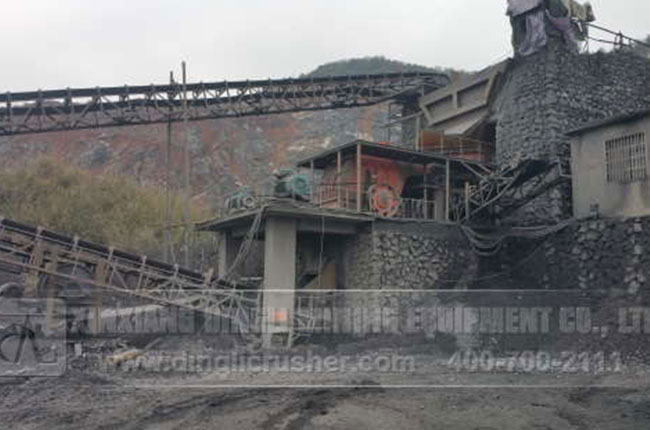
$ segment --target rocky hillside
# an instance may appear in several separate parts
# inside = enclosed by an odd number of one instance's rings
[[[191,157],[191,182],[194,195],[215,204],[238,182],[249,184],[264,180],[273,169],[289,166],[294,160],[312,153],[360,138],[372,140],[386,140],[386,130],[381,126],[386,122],[387,105],[379,105],[371,107],[342,110],[288,114],[234,119],[212,120],[190,123],[189,134]],[[163,185],[165,176],[164,151],[166,139],[166,124],[107,128],[103,129],[18,136],[9,138],[0,138],[0,168],[21,165],[42,155],[53,156],[63,161],[98,173],[111,172],[126,175],[145,185]],[[347,67],[351,72],[357,72],[360,64],[367,68],[370,63],[382,71],[407,71],[423,67],[376,59],[370,61],[362,59],[321,66],[312,73],[319,74],[326,70],[344,73]],[[174,153],[175,166],[181,166],[181,146],[185,136],[182,125],[174,125],[174,141],[177,147]],[[172,183],[180,184],[180,175],[177,169]]]
[[[381,140],[386,134],[381,127],[386,117],[386,105],[366,108],[231,119],[200,121],[189,125],[189,137],[191,156],[191,182],[194,194],[214,201],[222,193],[233,188],[237,181],[247,184],[261,182],[274,169],[291,165],[292,161],[305,155],[359,138]],[[163,186],[165,175],[164,150],[166,142],[166,124],[124,127],[18,136],[0,139],[0,169],[22,165],[41,156],[53,156],[68,163],[99,173],[110,172],[126,175],[145,185]],[[174,165],[182,166],[181,146],[185,136],[182,125],[174,124],[173,140],[177,147],[174,152]],[[171,183],[180,184],[180,172],[176,169]]]
[[[443,72],[446,70],[439,68],[434,68],[387,59],[384,57],[366,57],[336,61],[321,65],[311,72],[302,77],[310,77],[341,76],[359,74],[375,74],[401,72]]]

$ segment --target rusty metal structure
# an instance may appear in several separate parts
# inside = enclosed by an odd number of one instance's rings
[[[102,297],[95,292],[104,291],[118,295],[145,299],[162,305],[175,306],[201,312],[230,320],[243,331],[252,329],[256,323],[255,316],[259,303],[259,293],[254,290],[239,289],[224,280],[214,278],[212,271],[202,274],[116,249],[84,241],[76,237],[69,237],[38,227],[31,226],[7,219],[0,219],[0,268],[5,273],[12,273],[21,280],[22,292],[7,287],[0,291],[0,296],[13,295],[32,297],[66,298],[65,284],[72,282],[78,285],[87,285],[96,291],[89,295],[96,300]]]
[[[453,212],[455,200],[471,187],[478,187],[481,180],[494,172],[496,168],[493,164],[466,158],[455,158],[428,151],[406,149],[386,144],[357,140],[298,162],[297,167],[310,170],[312,179],[316,177],[315,170],[321,171],[319,183],[314,181],[311,203],[319,208],[349,211],[378,217],[430,221],[464,221]]]
[[[167,85],[133,86],[58,90],[0,94],[0,136],[131,125],[182,122],[210,119],[368,106],[390,100],[398,104],[414,103],[422,94],[448,85],[447,75],[435,73],[395,73],[378,75],[187,84],[172,81]],[[82,284],[92,287],[95,299],[104,291],[116,295],[143,299],[167,306],[176,306],[227,319],[241,332],[255,332],[262,329],[261,296],[260,291],[230,283],[227,276],[214,280],[212,272],[203,274],[127,252],[81,240],[0,217],[0,272],[13,275],[18,282],[0,287],[0,296],[15,294],[22,296],[57,297],[63,284]],[[314,325],[313,318],[297,310],[292,317],[296,335]],[[313,306],[312,297],[303,302]]]
[[[491,164],[491,148],[480,140],[459,137],[466,131],[485,127],[481,117],[500,68],[473,79],[469,89],[480,92],[479,105],[461,105],[468,90],[463,87],[451,96],[444,93],[440,103],[456,100],[451,109],[453,115],[470,115],[459,124],[453,123],[459,133],[448,136],[436,134],[431,139],[419,133],[415,150],[358,140],[299,162],[297,167],[309,170],[309,190],[301,194],[300,205],[311,206],[322,218],[327,211],[355,212],[364,221],[377,218],[468,223],[482,214],[495,215],[522,204],[557,183],[551,167],[530,164],[501,168]],[[413,108],[423,95],[450,85],[446,75],[434,73],[404,73],[379,75],[191,84],[171,82],[167,85],[41,91],[0,95],[0,136],[119,126],[187,121],[366,106],[389,100]],[[221,278],[215,279],[212,272],[203,274],[127,252],[65,236],[43,229],[0,218],[0,271],[18,274],[26,296],[57,297],[57,285],[68,282],[87,284],[95,290],[192,310],[230,320],[242,333],[264,331],[264,293],[253,286],[234,285],[228,276],[246,255],[250,244],[258,233],[267,200],[263,199],[254,207],[232,199],[232,209],[251,209],[255,220],[232,265],[220,271]],[[289,333],[290,338],[310,330],[316,323],[309,311],[321,297],[304,294],[298,298]],[[433,100],[425,113],[428,123],[443,123],[450,120],[435,109],[438,98]],[[321,183],[315,181],[315,168],[322,171]],[[277,198],[277,183],[271,197]],[[292,201],[296,193],[288,189]]]
[[[156,85],[67,89],[0,94],[0,136],[116,126],[188,121],[306,111],[357,107],[373,105],[390,99],[405,103],[416,100],[419,95],[446,86],[449,81],[445,74],[420,72],[299,79],[258,80],[248,81]]]
[[[465,190],[464,194],[452,202],[453,219],[466,223],[481,217],[506,217],[544,193],[562,184],[570,182],[566,160],[533,160],[529,159],[496,168],[490,171],[480,171],[473,169],[479,179],[477,183],[468,186]]]
[[[236,284],[223,277],[216,277],[212,270],[205,273],[200,273],[121,250],[93,243],[8,219],[0,218],[0,272],[13,277],[16,282],[9,282],[0,286],[0,297],[35,297],[61,299],[72,304],[81,304],[99,311],[103,294],[139,299],[165,306],[172,306],[221,318],[230,321],[227,332],[245,335],[248,342],[253,341],[266,330],[263,325],[262,291],[254,284]],[[296,337],[309,333],[317,322],[310,311],[322,299],[321,295],[302,294],[300,305],[292,315]],[[65,290],[71,287],[77,291]]]

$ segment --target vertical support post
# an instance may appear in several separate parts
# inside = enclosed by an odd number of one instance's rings
[[[427,166],[426,162],[423,166],[423,195],[424,209],[423,213],[424,217],[425,220],[429,219],[428,196],[427,175],[428,164]]]
[[[188,126],[188,115],[187,92],[187,83],[186,64],[183,60],[182,65],[183,113],[183,119],[185,138],[183,156],[184,154],[184,165],[183,169],[184,177],[184,189],[187,199],[184,206],[184,218],[185,230],[184,234],[185,238],[184,243],[185,250],[184,255],[184,261],[185,267],[189,267],[190,257],[190,236],[189,232],[190,220],[190,210],[189,205],[191,196],[190,175],[189,135]]]
[[[342,166],[342,158],[341,151],[337,151],[337,165],[336,182],[337,208],[342,208],[342,199],[341,195],[342,191],[341,186],[342,186],[341,182]]]
[[[10,132],[14,130],[13,115],[12,101],[12,97],[10,92],[7,92],[6,95],[7,96],[6,100],[6,107],[8,114],[8,120]]]
[[[450,221],[450,211],[451,191],[450,186],[451,188],[451,181],[450,160],[446,158],[446,163],[445,167],[446,171],[445,178],[445,221]]]
[[[392,143],[391,138],[392,140],[391,130],[392,132],[392,125],[390,124],[392,121],[393,116],[392,115],[392,102],[389,102],[387,106],[387,111],[388,109],[387,116],[387,120],[388,118],[386,129],[386,141]]]
[[[266,221],[265,232],[264,281],[262,331],[263,335],[263,343],[265,347],[272,347],[274,338],[278,335],[287,336],[287,345],[291,342],[294,328],[294,321],[293,317],[295,302],[296,273],[297,235],[297,223],[296,219],[268,217]]]
[[[30,261],[31,268],[28,273],[25,280],[25,288],[24,293],[25,297],[35,298],[38,294],[38,288],[40,273],[38,269],[43,265],[44,259],[44,245],[41,236],[42,232],[42,228],[38,227],[33,247],[31,252]]]
[[[91,311],[93,316],[91,326],[91,332],[94,336],[98,335],[101,329],[101,298],[98,291],[93,290],[92,298]]]
[[[316,192],[315,175],[315,171],[314,162],[312,159],[310,162],[310,176],[311,188],[310,186],[311,194],[310,199],[313,205],[315,202],[316,204],[315,199]]]
[[[211,268],[203,275],[204,280],[203,287],[205,289],[209,289],[214,276],[214,270],[215,269]]]
[[[241,245],[241,240],[234,238],[231,232],[227,231],[221,231],[219,235],[218,261],[217,270],[219,279],[225,279],[225,278],[229,271],[233,269],[232,266],[235,260]],[[230,274],[233,280],[237,280],[240,274],[236,271],[233,270]]]
[[[165,202],[163,228],[164,248],[164,256],[165,262],[170,263],[171,257],[171,233],[168,229],[171,223],[171,205],[171,176],[172,130],[172,119],[173,105],[171,102],[168,114],[166,143],[164,155],[165,159]],[[173,71],[170,71],[170,86],[174,85]]]
[[[362,212],[362,153],[361,144],[357,143],[356,150],[356,172],[357,188],[356,192],[357,202],[357,212]]]
[[[414,141],[415,150],[417,151],[421,150],[420,146],[421,126],[421,116],[417,115],[415,119],[415,143]]]
[[[470,186],[469,182],[465,182],[465,219],[469,221],[470,215]]]
[[[93,317],[91,326],[90,328],[93,335],[99,334],[101,327],[101,295],[98,287],[94,287],[92,294],[92,304],[91,308]],[[107,279],[108,275],[111,270],[109,266],[111,263],[113,253],[113,249],[109,247],[109,252],[106,260],[100,260],[96,263],[94,277],[95,282],[102,284],[110,283]]]
[[[440,221],[445,221],[445,191],[443,187],[441,187],[434,190],[434,210],[433,219]]]
[[[56,248],[52,248],[50,251],[50,262],[45,265],[48,272],[47,276],[46,293],[47,297],[46,322],[46,326],[49,330],[54,328],[55,296],[54,273],[58,272],[58,253]]]

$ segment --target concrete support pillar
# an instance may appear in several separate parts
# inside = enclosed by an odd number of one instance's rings
[[[230,232],[220,232],[218,255],[218,276],[221,278],[225,277],[228,271],[232,266],[241,246],[242,240],[240,239],[234,238]],[[238,270],[232,273],[233,277],[237,278],[239,275]]]
[[[445,210],[445,205],[446,205],[445,201],[446,193],[444,189],[440,188],[439,189],[435,189],[434,194],[434,203],[435,201],[434,210],[435,210],[434,219],[437,221],[446,221]]]
[[[297,221],[293,219],[270,217],[266,219],[265,236],[264,277],[264,292],[262,301],[264,310],[262,323],[263,337],[263,343],[265,347],[271,347],[273,343],[273,338],[279,335],[286,338],[287,343],[291,339],[293,331],[293,316],[295,300],[296,276],[297,232]],[[273,290],[283,290],[281,293]]]

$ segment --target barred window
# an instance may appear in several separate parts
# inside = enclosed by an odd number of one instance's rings
[[[645,133],[639,133],[605,141],[606,154],[607,182],[628,183],[642,181],[646,180],[647,176],[646,147]]]

